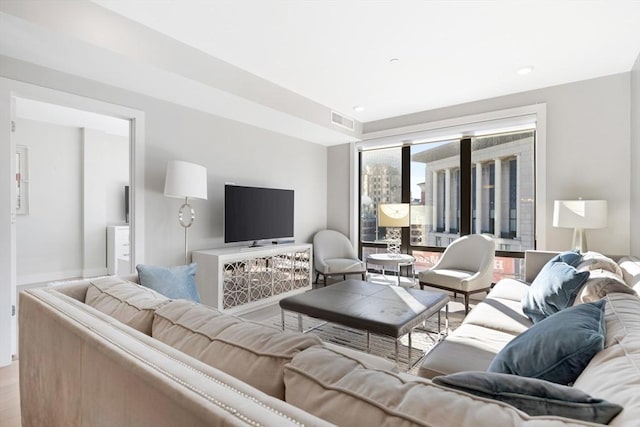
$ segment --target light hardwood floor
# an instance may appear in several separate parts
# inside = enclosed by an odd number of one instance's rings
[[[18,362],[16,361],[6,367],[0,368],[0,427],[21,427],[20,401],[19,394],[19,385]]]

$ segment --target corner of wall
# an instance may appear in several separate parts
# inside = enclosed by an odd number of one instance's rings
[[[631,164],[630,203],[631,207],[630,218],[631,218],[630,225],[631,253],[640,257],[640,223],[633,218],[640,218],[640,52],[631,71],[630,86],[630,92],[631,96],[630,103],[630,126]]]

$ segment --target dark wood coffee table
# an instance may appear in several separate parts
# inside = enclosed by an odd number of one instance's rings
[[[298,313],[298,328],[303,333],[302,314],[349,327],[366,331],[367,335],[367,350],[370,350],[370,333],[378,334],[395,338],[395,359],[398,363],[398,339],[408,333],[408,350],[410,362],[412,349],[411,330],[433,315],[438,314],[438,332],[440,333],[441,320],[440,311],[445,307],[445,331],[448,331],[448,295],[444,292],[413,289],[378,284],[350,279],[332,285],[285,298],[279,301],[282,313],[282,326],[284,331],[285,310]]]

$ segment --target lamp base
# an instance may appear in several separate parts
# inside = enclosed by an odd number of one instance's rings
[[[573,237],[572,246],[574,250],[580,251],[580,253],[584,253],[588,252],[587,246],[587,242],[585,230],[581,228],[575,228],[574,230]]]
[[[388,228],[387,233],[385,239],[387,242],[387,253],[392,254],[399,254],[401,245],[401,228]]]
[[[178,214],[178,219],[180,224],[184,229],[184,249],[185,265],[189,264],[188,257],[188,230],[194,222],[195,218],[195,211],[188,203],[188,199],[189,198],[185,197],[185,201],[179,209]]]

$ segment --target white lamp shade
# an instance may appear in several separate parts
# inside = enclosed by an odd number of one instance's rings
[[[378,225],[384,227],[410,227],[410,204],[406,204],[383,204],[379,205],[378,220]]]
[[[164,191],[164,195],[168,197],[183,198],[192,198],[207,199],[207,171],[205,167],[200,165],[188,162],[175,160],[168,162],[167,167]]]
[[[557,200],[554,202],[553,223],[554,227],[585,229],[590,229],[605,228],[607,225],[607,200]]]

